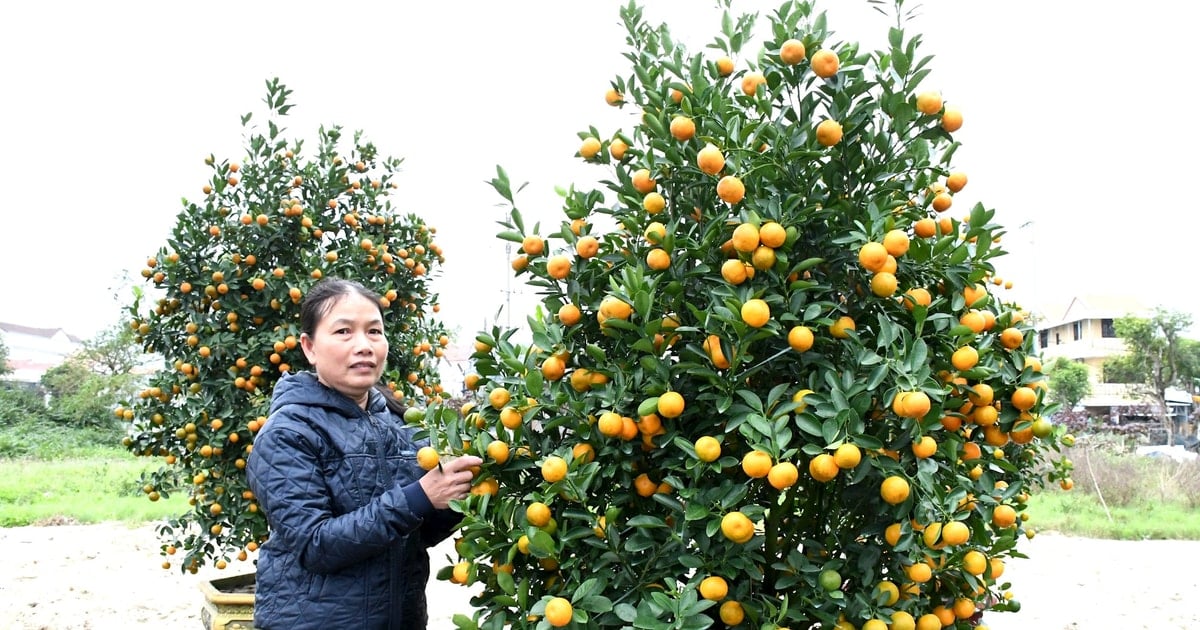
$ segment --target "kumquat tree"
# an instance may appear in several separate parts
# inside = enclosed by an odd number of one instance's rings
[[[244,161],[205,159],[213,172],[198,203],[185,200],[168,243],[148,258],[142,273],[152,287],[130,305],[131,325],[146,350],[163,356],[164,364],[138,396],[115,412],[130,423],[126,445],[135,454],[162,459],[165,465],[142,480],[151,501],[180,488],[189,495],[190,510],[160,526],[167,568],[176,552],[180,569],[193,571],[210,562],[223,569],[233,556],[244,560],[268,534],[266,521],[245,481],[244,466],[256,433],[266,420],[272,389],[282,373],[308,366],[300,346],[299,304],[310,286],[325,276],[351,277],[381,295],[390,350],[388,380],[395,394],[412,405],[440,399],[436,365],[449,339],[435,314],[440,310],[429,283],[444,259],[433,229],[414,214],[402,214],[392,202],[400,160],[382,155],[358,133],[347,139],[338,126],[320,128],[314,152],[308,154],[302,141],[288,139],[280,123],[291,107],[288,89],[277,80],[267,81],[267,131],[257,130],[249,113],[242,117],[246,153]]]
[[[834,40],[825,17],[808,2],[788,1],[770,16],[760,52],[748,50],[758,19],[726,12],[720,32],[706,54],[690,54],[664,26],[649,26],[635,3],[622,9],[632,71],[611,81],[607,103],[639,112],[641,122],[628,131],[583,130],[578,157],[608,173],[599,190],[565,190],[563,220],[546,228],[525,223],[503,168],[491,183],[511,207],[498,237],[521,245],[512,269],[543,297],[528,323],[529,343],[500,327],[476,336],[477,401],[444,431],[445,448],[484,455],[455,552],[438,576],[475,588],[475,613],[455,617],[459,628],[545,627],[926,629],[975,625],[984,610],[1018,610],[1002,573],[1026,527],[1026,499],[1049,481],[1070,486],[1070,463],[1056,454],[1064,431],[1045,420],[1044,380],[1021,309],[1005,301],[994,265],[1003,229],[986,206],[952,207],[968,178],[952,166],[963,114],[922,82],[930,71],[900,1],[884,49],[870,52]]]

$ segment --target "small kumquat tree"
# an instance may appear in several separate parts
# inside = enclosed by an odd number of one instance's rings
[[[416,215],[400,213],[392,199],[401,160],[383,155],[359,133],[347,139],[338,126],[320,128],[314,153],[307,155],[302,141],[288,139],[279,124],[290,109],[290,91],[276,79],[267,82],[268,127],[264,134],[251,123],[251,113],[242,117],[246,146],[245,161],[205,159],[213,171],[199,202],[186,201],[167,244],[147,259],[143,275],[152,287],[130,304],[131,326],[145,349],[163,356],[164,365],[134,399],[115,412],[130,423],[125,445],[135,454],[162,459],[165,465],[143,478],[145,493],[154,501],[180,487],[189,495],[190,510],[160,526],[164,555],[183,554],[177,566],[193,572],[210,562],[223,569],[231,558],[245,559],[268,534],[266,521],[247,485],[243,469],[256,433],[266,421],[272,388],[282,373],[307,367],[300,345],[299,306],[308,288],[325,276],[355,279],[381,295],[390,347],[388,385],[398,397],[415,406],[442,398],[436,367],[449,338],[435,314],[440,310],[429,283],[444,259],[433,229]]]
[[[968,178],[952,166],[963,115],[936,91],[920,86],[930,69],[899,1],[885,48],[871,52],[836,40],[811,2],[787,1],[772,16],[760,51],[748,51],[758,16],[725,14],[720,33],[707,54],[691,54],[663,26],[648,25],[636,3],[622,9],[632,70],[612,80],[606,102],[641,113],[630,131],[583,130],[578,157],[608,173],[599,190],[564,190],[564,219],[546,228],[525,223],[503,168],[491,183],[511,207],[499,237],[522,247],[512,269],[544,297],[528,323],[529,343],[519,343],[516,331],[494,328],[476,337],[477,400],[444,430],[446,447],[485,456],[473,493],[466,501],[456,564],[438,575],[476,588],[475,613],[455,617],[459,628],[633,627],[638,628],[965,628],[984,610],[1017,610],[1003,576],[1005,558],[1017,555],[1028,495],[1052,480],[1070,486],[1070,465],[1056,453],[1067,437],[1045,419],[1044,380],[1021,309],[1005,301],[994,265],[1003,229],[983,204],[950,210]]]

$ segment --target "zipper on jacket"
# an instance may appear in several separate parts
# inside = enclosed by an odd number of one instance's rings
[[[380,422],[372,412],[368,411],[366,413],[371,431],[375,438],[375,447],[373,455],[376,460],[377,480],[377,487],[382,488],[387,488],[389,479],[388,472],[387,459],[384,452],[386,447],[386,442],[385,433],[382,429]]]
[[[397,609],[403,601],[403,580],[398,578],[402,570],[401,566],[402,554],[397,553],[396,545],[390,545],[386,551],[385,561],[389,567],[387,585],[387,592],[389,600],[388,608],[392,611],[388,620],[388,630],[395,630],[399,628],[398,624],[403,622],[396,617],[403,617],[404,611]],[[379,488],[387,488],[389,483],[394,483],[394,479],[387,476],[390,472],[385,454],[386,448],[386,432],[379,419],[369,411],[365,411],[371,431],[375,437],[376,448],[373,454],[377,462],[377,484]],[[401,545],[407,537],[401,537]]]

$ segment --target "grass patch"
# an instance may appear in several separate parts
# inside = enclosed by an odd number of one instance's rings
[[[1111,520],[1101,504],[1092,496],[1081,493],[1069,493],[1055,490],[1032,495],[1027,510],[1031,517],[1027,525],[1039,531],[1054,531],[1075,536],[1123,540],[1166,539],[1200,540],[1200,521],[1193,510],[1176,505],[1148,505],[1144,507],[1110,507]]]
[[[1055,487],[1033,495],[1029,504],[1030,524],[1037,530],[1052,530],[1071,535],[1121,540],[1172,539],[1200,540],[1200,520],[1195,516],[1200,504],[1200,461],[1181,463],[1166,459],[1107,452],[1103,450],[1076,448],[1065,453],[1074,463],[1075,490],[1066,493]]]
[[[101,452],[90,456],[51,460],[21,458],[0,460],[0,526],[9,527],[54,522],[96,523],[110,521],[141,523],[178,515],[188,509],[186,497],[182,492],[152,503],[142,491],[137,480],[142,472],[151,468],[151,462],[141,461],[127,453]]]
[[[141,523],[179,515],[188,509],[186,494],[177,493],[156,502],[149,501],[138,480],[143,472],[159,468],[161,461],[135,457],[121,446],[122,432],[117,428],[72,427],[40,419],[32,419],[0,426],[0,526],[8,527],[48,523],[94,523],[110,521]]]

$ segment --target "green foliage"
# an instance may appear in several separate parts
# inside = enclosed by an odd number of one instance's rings
[[[1194,394],[1200,394],[1200,340],[1192,339],[1180,339],[1178,346],[1178,358],[1177,367],[1179,371],[1179,386]]]
[[[81,361],[73,357],[46,371],[40,380],[41,385],[51,397],[60,397],[72,395],[78,391],[84,379],[91,374],[87,366]]]
[[[697,596],[703,577],[723,576],[751,627],[830,627],[843,615],[854,625],[899,614],[921,615],[960,596],[1012,610],[991,570],[976,576],[963,567],[969,549],[999,560],[1012,555],[1023,525],[993,523],[993,510],[1023,510],[1025,497],[1049,480],[1068,480],[1070,465],[1055,459],[1062,430],[1041,422],[1043,377],[1028,359],[1033,336],[1019,309],[987,291],[1003,228],[980,203],[921,236],[942,215],[933,208],[958,146],[938,97],[936,112],[921,113],[916,96],[931,59],[918,54],[920,37],[892,28],[886,49],[868,52],[833,40],[824,17],[805,2],[785,2],[772,17],[762,52],[746,51],[756,18],[727,14],[711,49],[740,59],[733,75],[672,40],[668,27],[645,24],[636,3],[621,10],[628,34],[630,74],[612,79],[622,107],[636,108],[641,123],[629,132],[579,131],[590,147],[580,156],[608,171],[601,190],[564,190],[564,219],[546,227],[525,222],[503,168],[491,184],[511,207],[498,238],[522,245],[516,273],[545,297],[528,324],[532,344],[518,343],[515,329],[482,331],[474,359],[486,397],[463,417],[439,414],[449,448],[485,455],[493,441],[512,445],[511,460],[486,459],[475,494],[465,504],[459,556],[471,564],[478,611],[462,628],[546,628],[548,622],[529,620],[553,596],[572,600],[576,627],[702,628],[717,623],[718,603]],[[808,62],[783,64],[778,51],[787,38],[802,39],[809,57],[835,50],[842,70],[819,79]],[[953,521],[968,527],[968,542],[947,547],[917,530]],[[862,456],[823,481],[810,472],[846,444]],[[739,464],[754,450],[765,454],[779,474],[752,479]],[[885,244],[895,269],[860,262],[867,243]],[[912,592],[894,605],[876,597],[875,586],[886,579]],[[553,520],[541,528],[530,522],[525,508],[536,500],[549,506]],[[714,461],[701,461],[695,443],[704,436],[718,440],[722,453]],[[570,462],[565,479],[546,478],[539,468],[554,456]],[[928,559],[936,567],[931,581],[912,585],[907,571]],[[827,119],[842,125],[840,142],[819,141],[815,129]],[[748,538],[722,527],[739,513],[755,524]],[[979,355],[974,365],[956,368],[951,356],[967,345]],[[818,580],[829,569],[844,576],[843,588],[829,593]],[[677,115],[695,123],[695,136],[671,133]],[[699,154],[720,151],[722,168],[702,169]],[[919,457],[913,443],[929,436],[936,452]],[[768,246],[762,237],[771,222],[785,235]],[[905,483],[908,496],[883,492],[884,481]],[[724,276],[725,266],[754,274],[746,280]],[[744,199],[721,193],[738,182],[745,187]],[[583,239],[597,239],[596,255],[581,253]],[[791,465],[802,471],[794,484],[782,482]],[[664,402],[677,394],[684,403],[680,414]],[[894,547],[884,537],[893,525],[901,534]],[[1016,391],[1027,412],[1009,403]]]
[[[50,395],[50,417],[54,420],[69,426],[84,427],[101,427],[116,428],[120,426],[113,414],[113,407],[133,394],[136,388],[137,378],[129,373],[104,374],[94,372],[80,356],[76,356],[49,370],[42,376],[41,382]]]
[[[93,338],[85,341],[78,357],[92,372],[114,376],[128,374],[147,358],[137,341],[134,331],[129,327],[118,323],[103,330]]]
[[[1144,382],[1144,374],[1132,355],[1126,354],[1106,358],[1103,364],[1103,380],[1107,383],[1140,384]]]
[[[41,396],[37,391],[22,386],[0,382],[0,427],[19,424],[31,420],[44,418],[48,412]]]
[[[1139,381],[1160,394],[1167,387],[1175,385],[1190,386],[1185,380],[1185,373],[1181,368],[1185,366],[1184,339],[1181,335],[1192,325],[1192,318],[1188,313],[1168,311],[1162,308],[1156,308],[1151,318],[1128,316],[1116,320],[1113,325],[1117,336],[1124,340],[1128,350],[1130,369],[1140,376]]]
[[[2,332],[0,335],[0,377],[11,372],[8,362],[9,351],[7,346],[4,341]]]
[[[19,409],[19,413],[13,413],[0,423],[0,458],[20,458],[28,460],[49,460],[86,457],[101,457],[118,455],[124,458],[129,456],[119,445],[123,431],[112,427],[76,427],[54,421],[47,410],[36,396],[21,395],[17,397],[12,396],[14,391],[0,388],[0,411]]]
[[[307,366],[300,345],[299,305],[308,289],[323,276],[355,279],[380,294],[390,348],[387,378],[399,396],[412,402],[440,393],[436,369],[440,347],[449,341],[443,326],[430,312],[438,309],[428,283],[444,259],[433,232],[418,216],[399,212],[392,198],[400,160],[382,154],[358,132],[346,137],[340,126],[322,127],[310,152],[301,140],[288,138],[280,124],[290,109],[289,90],[274,79],[267,82],[265,130],[251,123],[253,114],[242,116],[246,153],[243,160],[205,159],[212,171],[199,202],[185,201],[167,243],[148,259],[142,274],[151,286],[146,295],[138,293],[130,309],[130,328],[145,351],[159,353],[165,362],[140,393],[115,413],[131,422],[126,445],[135,454],[162,459],[166,464],[143,479],[153,497],[168,497],[178,479],[185,483],[190,509],[162,526],[163,543],[185,551],[180,568],[191,571],[212,560],[226,559],[267,536],[267,523],[245,481],[244,465],[256,432],[266,420],[271,391],[280,374]]]
[[[1068,409],[1072,408],[1091,392],[1091,386],[1088,368],[1083,364],[1060,357],[1053,363],[1048,372],[1049,384],[1049,395],[1053,401]]]
[[[1177,462],[1170,459],[1111,453],[1090,446],[1071,449],[1065,453],[1075,462],[1079,483],[1075,491],[1069,493],[1057,491],[1036,495],[1030,501],[1031,526],[1043,531],[1051,530],[1074,535],[1125,540],[1158,539],[1200,539],[1200,522],[1195,517],[1195,511],[1200,505],[1200,462]]]
[[[84,427],[118,428],[119,424],[113,414],[113,408],[134,394],[138,378],[130,372],[145,357],[134,338],[132,331],[127,326],[115,325],[84,343],[82,349],[61,364],[50,369],[42,376],[40,383],[49,396],[49,415],[52,420],[69,426]]]
[[[1173,443],[1174,424],[1166,410],[1166,390],[1170,387],[1179,387],[1193,392],[1195,387],[1197,345],[1181,336],[1193,322],[1191,314],[1170,311],[1158,307],[1149,319],[1130,316],[1117,319],[1113,324],[1117,336],[1124,340],[1127,350],[1126,360],[1111,364],[1117,374],[1143,386],[1145,391],[1149,393],[1168,435],[1168,443]]]
[[[186,498],[181,494],[151,504],[143,498],[143,490],[131,481],[149,464],[132,459],[126,452],[105,446],[115,439],[112,433],[91,433],[50,425],[39,428],[29,425],[0,427],[0,527],[19,526],[57,521],[91,523],[116,520],[133,523],[164,519],[186,509]],[[1127,540],[1150,538],[1200,540],[1200,525],[1194,517],[1200,498],[1200,473],[1194,464],[1182,464],[1163,459],[1141,458],[1137,466],[1120,464],[1132,455],[1093,454],[1092,466],[1098,472],[1112,468],[1116,470],[1141,469],[1137,477],[1107,476],[1103,482],[1129,483],[1145,501],[1131,501],[1127,506],[1115,505],[1107,485],[1102,485],[1113,518],[1109,520],[1085,472],[1078,492],[1050,492],[1035,494],[1029,501],[1030,526],[1040,532],[1053,531],[1065,535]],[[22,443],[19,454],[10,447]],[[70,480],[65,488],[60,480]],[[1070,456],[1080,459],[1078,451]]]
[[[186,499],[181,495],[171,500],[146,502],[144,489],[135,482],[136,478],[148,468],[148,462],[138,460],[127,453],[80,444],[67,455],[36,459],[18,458],[0,458],[0,527],[35,525],[51,523],[95,523],[111,521],[138,523],[159,519],[186,508]],[[0,433],[0,443],[11,438],[9,429]]]

